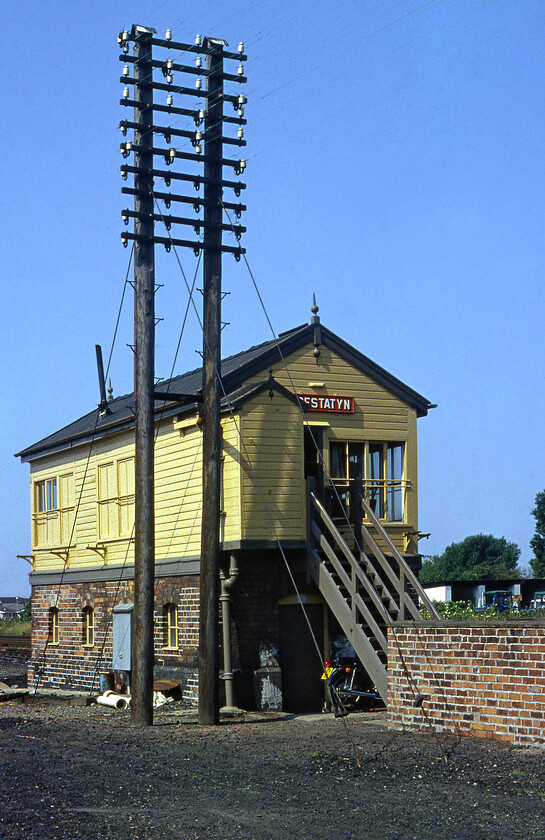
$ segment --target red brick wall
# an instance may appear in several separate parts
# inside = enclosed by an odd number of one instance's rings
[[[44,586],[34,586],[32,593],[32,652],[29,667],[29,686],[34,687],[99,691],[100,676],[112,669],[112,609],[116,604],[133,602],[133,581],[126,581],[121,584],[114,582],[101,582]],[[155,671],[161,676],[174,667],[180,672],[184,698],[195,701],[197,691],[199,590],[197,577],[156,579],[155,596]],[[164,651],[163,605],[170,602],[177,603],[179,616],[179,649],[175,651]],[[94,607],[95,643],[93,647],[85,647],[83,633],[83,608],[87,605]],[[56,606],[59,612],[59,644],[54,646],[49,639],[49,611],[51,606]]]
[[[32,594],[32,654],[29,669],[29,685],[33,687],[86,690],[99,692],[101,675],[112,669],[112,609],[116,604],[133,602],[133,581],[124,582],[64,583],[60,585],[34,586]],[[253,672],[260,667],[260,649],[263,645],[275,648],[279,643],[278,618],[278,600],[290,591],[289,582],[275,551],[262,555],[243,552],[238,559],[239,578],[231,593],[232,666],[235,673],[235,691],[237,703],[246,708],[252,708],[254,701]],[[155,579],[155,622],[154,631],[155,653],[154,676],[171,678],[181,682],[184,699],[197,702],[198,680],[199,576],[174,576]],[[164,606],[172,603],[178,606],[178,650],[164,649]],[[95,645],[91,648],[83,646],[83,607],[93,605],[95,622]],[[48,643],[49,609],[56,604],[59,611],[59,645]],[[220,668],[224,661],[220,651]]]
[[[545,742],[545,621],[477,623],[428,623],[424,625],[401,625],[388,629],[388,721],[391,727],[402,729],[427,729],[501,739],[517,744]],[[415,697],[423,697],[421,706],[415,705]]]

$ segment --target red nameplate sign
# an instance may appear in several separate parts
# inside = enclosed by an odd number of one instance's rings
[[[306,404],[310,411],[342,413],[354,413],[354,397],[348,396],[336,396],[309,394],[298,394],[299,399]]]

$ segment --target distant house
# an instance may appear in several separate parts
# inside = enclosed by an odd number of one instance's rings
[[[272,663],[281,668],[284,708],[320,708],[323,691],[320,666],[290,580],[296,580],[322,653],[328,655],[332,635],[346,633],[372,678],[385,696],[386,624],[393,617],[420,617],[412,599],[414,571],[419,569],[416,423],[433,405],[321,324],[316,314],[311,322],[222,361],[222,495],[221,536],[224,621],[230,604],[230,634],[237,703],[251,707],[255,671]],[[134,570],[134,397],[131,393],[108,402],[108,412],[93,411],[18,453],[31,469],[33,639],[30,683],[80,688],[97,687],[102,672],[130,670],[130,634]],[[199,412],[203,371],[199,369],[160,384],[166,401],[157,403],[155,456],[156,554],[155,609],[155,675],[178,679],[188,700],[196,697],[198,658],[199,559],[201,520],[201,424]],[[368,568],[352,555],[352,571],[335,572],[336,551],[342,550],[347,569],[353,544],[325,553],[318,529],[350,539],[348,521],[373,541],[374,561]],[[358,592],[350,596],[343,582],[346,575],[351,579]],[[313,494],[307,491],[306,480],[312,480]]]
[[[0,597],[0,619],[19,617],[24,610],[30,599],[21,597]]]

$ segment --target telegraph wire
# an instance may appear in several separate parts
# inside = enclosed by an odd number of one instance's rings
[[[471,10],[464,15],[449,20],[417,36],[390,48],[390,52],[395,52],[412,43],[431,34],[439,29],[447,27],[470,15],[498,2],[500,0],[489,0],[491,1]],[[307,70],[298,76],[291,79],[255,99],[252,98],[252,90],[249,91],[249,101],[246,107],[251,110],[255,105],[288,86],[294,81],[298,80],[307,75]],[[365,36],[365,40],[369,40],[405,18],[400,18]],[[248,160],[254,160],[276,146],[272,145],[265,148],[253,154],[248,156]],[[307,126],[286,134],[286,139],[296,137],[305,131]],[[313,120],[313,124],[320,124],[331,117],[326,115]],[[275,114],[281,113],[287,109],[288,105],[281,105],[275,109]],[[331,77],[331,81],[342,78],[343,72]],[[429,62],[425,67],[432,67],[436,62]],[[433,0],[433,2],[444,2],[444,0]],[[416,12],[411,12],[404,16],[409,16]],[[355,47],[349,47],[348,51],[353,50]]]
[[[69,542],[62,568],[61,575],[55,598],[55,609],[59,610],[59,603],[63,581],[68,565],[70,548],[75,547],[72,542],[74,535],[88,472],[101,410],[97,409],[95,421],[89,445],[89,449],[81,485],[77,503],[75,507]],[[130,255],[117,318],[108,363],[106,377],[109,370],[116,339],[131,263],[134,251],[134,242]],[[37,680],[35,683],[34,694],[37,694],[46,663],[47,650],[51,641],[49,629],[49,616],[46,642],[42,652],[38,658]],[[74,484],[77,478],[74,473]],[[38,664],[42,659],[42,665]]]
[[[445,0],[426,0],[426,2],[414,9],[387,23],[365,36],[363,40],[370,40],[395,26],[406,19],[420,12],[429,7],[445,2]],[[263,94],[258,98],[249,102],[247,107],[251,108],[258,103],[277,93],[281,90],[304,77],[317,68],[322,66],[322,62],[307,67],[304,71],[296,76],[290,77],[287,81]],[[309,52],[315,49],[316,45],[324,41],[328,41],[328,33],[321,35],[309,45],[305,46],[302,52]],[[281,28],[294,19],[301,16],[295,15],[267,30],[267,34]],[[359,24],[365,16],[361,16],[356,19],[356,23],[351,25],[350,31],[354,32],[362,28]],[[360,46],[359,42],[348,48],[348,52],[352,51]],[[173,86],[173,93],[179,92],[182,86],[177,87]],[[386,3],[379,7],[381,11],[392,3]],[[253,159],[268,150],[263,151],[250,156]],[[179,125],[182,118],[178,118],[172,125]],[[176,54],[175,58],[186,54],[181,52]],[[343,74],[341,73],[331,79],[340,78]],[[250,99],[253,91],[249,91]],[[188,144],[180,144],[181,148]],[[231,159],[237,159],[234,154]],[[256,43],[256,39],[249,44]],[[492,0],[493,3],[499,0]],[[453,21],[449,21],[445,26]]]
[[[129,276],[132,260],[134,256],[135,243],[133,242],[130,255],[122,294],[116,322],[109,356],[106,371],[105,377],[107,380],[109,372],[118,331],[126,290],[129,283]]]
[[[245,254],[242,254],[258,298],[274,338],[282,362],[290,382],[293,394],[296,398],[298,405],[303,416],[303,421],[310,434],[321,464],[325,471],[335,494],[357,549],[360,554],[365,554],[360,545],[348,516],[347,512],[341,502],[339,494],[311,428],[307,421],[290,372],[280,346],[279,340],[273,327],[249,263]],[[407,666],[401,650],[394,621],[386,610],[383,616],[386,625],[391,628],[402,666],[402,670],[412,694],[415,706],[419,707],[421,713],[432,730],[447,763],[448,757],[437,732],[424,706],[424,699],[417,689],[416,683]],[[231,226],[232,222],[228,210],[223,207]],[[311,628],[312,635],[316,645],[316,639]],[[452,711],[446,703],[452,717]],[[402,604],[400,597],[400,609]],[[266,502],[262,496],[265,506]],[[297,595],[300,596],[296,588]]]
[[[194,289],[201,256],[199,253],[199,259],[197,263],[188,301],[186,308],[182,325],[167,387],[167,393],[169,391],[186,324],[187,318]],[[93,693],[97,676],[102,662],[104,658],[104,653],[109,631],[113,621],[113,608],[106,623],[102,644],[96,659],[92,683],[89,694]],[[116,589],[113,600],[115,605],[117,602],[130,549],[134,539],[135,523],[133,523],[131,534],[127,542],[127,546]],[[155,444],[157,441],[167,400],[165,400],[159,414],[155,436]],[[128,274],[127,276],[124,292],[128,281]],[[157,587],[157,581],[154,586]]]
[[[109,630],[113,623],[113,606],[107,618],[102,644],[95,660],[95,664],[92,679],[91,685],[89,689],[89,695],[90,697],[95,689],[95,684],[104,656],[104,652]],[[129,554],[130,548],[134,540],[135,524],[134,521],[130,536],[127,540],[127,545],[116,588],[113,599],[114,605],[117,606],[119,593],[123,581],[123,577]]]
[[[379,35],[391,29],[414,15],[418,14],[427,8],[435,6],[447,0],[427,0],[419,6],[379,27],[363,37],[362,41],[358,41],[350,46],[343,48],[343,54],[350,53],[357,49],[361,49],[363,42],[371,40],[375,38]],[[323,62],[314,62],[309,66],[305,67],[303,71],[277,87],[258,98],[254,103],[264,100],[273,94],[304,77],[310,73],[323,66]],[[309,46],[304,51],[309,52],[315,50],[316,42]],[[338,76],[331,77],[331,82],[345,74],[343,72],[336,75]],[[327,40],[327,36],[318,39],[321,41]],[[357,26],[352,29],[356,31],[362,27]],[[252,96],[252,90],[249,90],[249,96]],[[327,46],[337,46],[331,43]]]

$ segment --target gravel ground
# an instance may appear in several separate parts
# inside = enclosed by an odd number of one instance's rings
[[[328,715],[301,716],[248,714],[236,719],[223,719],[219,727],[200,727],[184,706],[175,702],[156,710],[154,727],[138,728],[130,725],[130,714],[95,705],[75,707],[57,698],[39,697],[25,704],[13,700],[0,702],[0,838],[19,840],[95,840],[100,837],[121,840],[282,840],[299,836],[315,840],[539,840],[545,839],[545,750],[513,748],[498,742],[403,734],[386,729],[384,713],[350,714],[346,725]]]
[[[0,653],[0,682],[12,686],[16,685],[22,687],[27,686],[27,658],[25,655]]]

